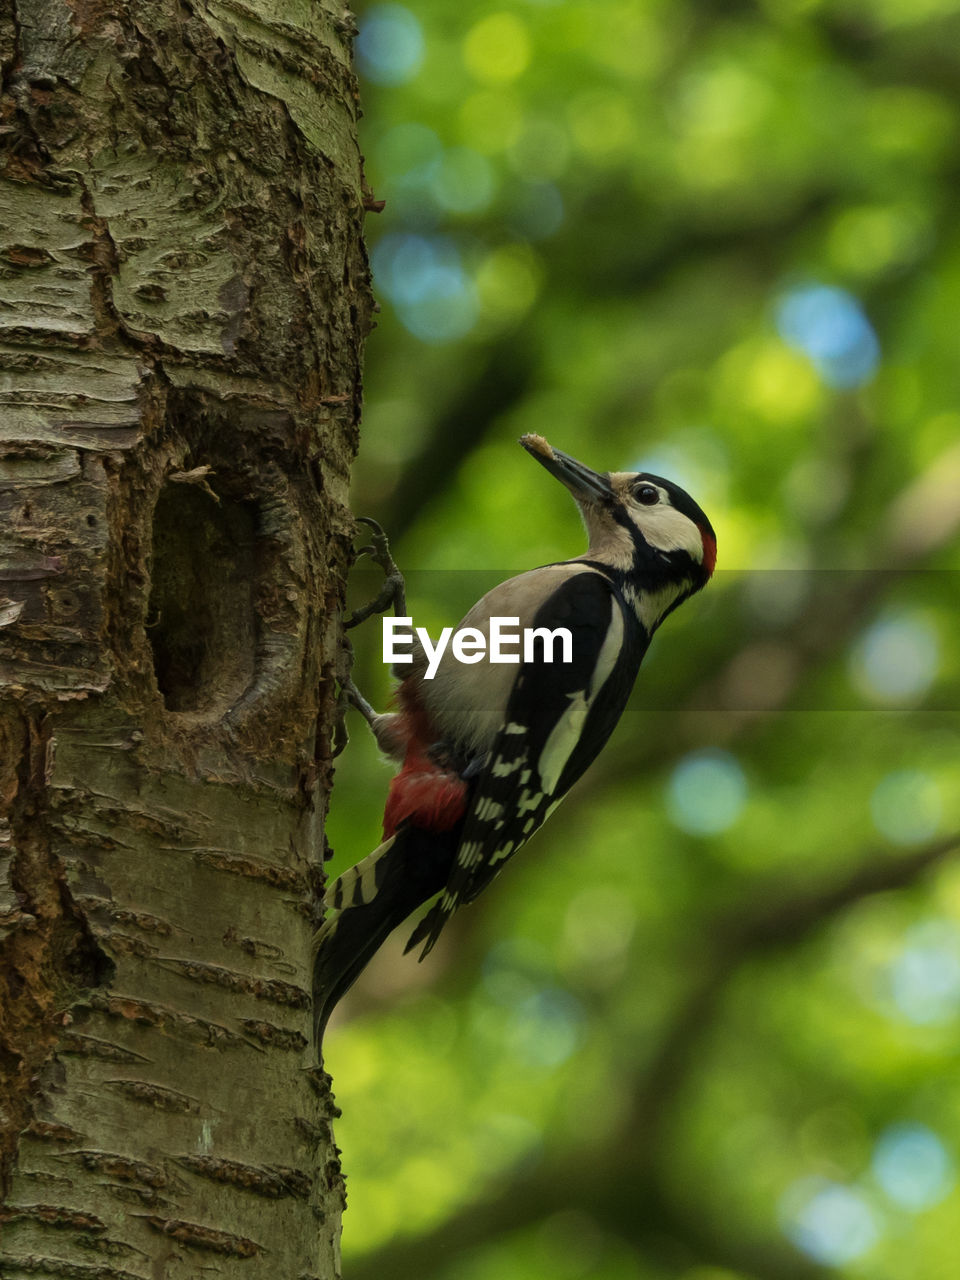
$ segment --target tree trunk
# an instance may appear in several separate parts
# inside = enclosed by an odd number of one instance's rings
[[[212,0],[204,7],[139,0],[16,0],[0,17],[3,75],[0,105],[0,783],[0,1274],[119,1280],[238,1275],[284,1280],[336,1276],[343,1191],[329,1124],[333,1106],[310,1044],[309,945],[319,888],[340,599],[352,528],[344,500],[359,411],[361,346],[372,310],[361,233],[364,199],[349,46],[353,23],[331,0],[305,7],[272,0]]]

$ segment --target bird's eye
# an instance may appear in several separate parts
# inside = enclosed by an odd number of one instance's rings
[[[641,484],[635,491],[635,495],[638,501],[644,505],[653,505],[657,503],[660,497],[658,489],[654,486],[649,484]]]

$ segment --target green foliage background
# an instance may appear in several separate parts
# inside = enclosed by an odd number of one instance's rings
[[[343,1005],[325,1045],[344,1115],[337,1128],[350,1183],[344,1242],[347,1280],[738,1280],[849,1275],[874,1280],[935,1280],[955,1273],[960,1148],[960,969],[958,531],[960,523],[960,226],[960,6],[951,0],[770,0],[733,6],[657,0],[424,0],[361,12],[360,62],[368,178],[386,210],[369,220],[381,323],[368,344],[365,425],[353,503],[391,532],[418,625],[451,625],[479,593],[508,573],[580,552],[583,538],[570,499],[514,443],[531,430],[599,469],[645,466],[679,480],[709,512],[719,535],[719,573],[656,637],[627,716],[596,766],[482,900],[459,916],[423,967],[393,938]],[[335,874],[375,845],[388,778],[359,720],[339,768],[330,828]],[[374,622],[357,639],[359,680],[382,705],[388,686]],[[376,582],[358,571],[358,598]]]

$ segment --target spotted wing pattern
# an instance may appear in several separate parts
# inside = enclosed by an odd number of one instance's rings
[[[619,718],[631,690],[648,638],[610,580],[603,574],[590,569],[571,578],[541,606],[533,622],[536,628],[568,628],[572,636],[572,662],[534,660],[521,665],[508,702],[507,712],[474,788],[449,881],[435,904],[416,929],[406,949],[425,943],[420,959],[430,951],[449,916],[462,904],[472,901],[551,814],[564,795],[601,749]]]

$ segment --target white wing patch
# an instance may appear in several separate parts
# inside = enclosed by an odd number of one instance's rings
[[[537,763],[538,770],[544,791],[551,794],[556,788],[565,765],[580,739],[589,710],[589,702],[583,691],[568,695],[571,702],[551,730]]]
[[[481,842],[477,841],[472,841],[461,846],[458,852],[458,862],[464,866],[468,867],[473,866],[479,863],[481,859],[483,846]]]
[[[519,768],[523,763],[523,757],[519,756],[513,760],[505,760],[501,758],[494,761],[491,767],[491,773],[493,777],[499,778],[503,778],[507,777]]]
[[[543,793],[536,793],[532,794],[525,790],[521,795],[517,807],[517,813],[521,815],[525,813],[534,811],[540,804],[543,798]]]
[[[503,812],[503,806],[488,796],[481,799],[475,809],[475,814],[476,818],[482,821],[487,821],[499,817]]]
[[[589,689],[569,695],[570,704],[553,727],[537,763],[543,791],[549,794],[555,791],[566,764],[581,738],[584,725],[592,705],[614,668],[622,646],[624,630],[623,616],[616,600],[611,598],[611,617],[602,646],[598,654]]]
[[[510,857],[517,846],[517,842],[511,842],[499,847],[490,855],[489,862],[491,866]]]

